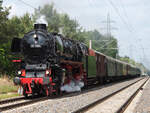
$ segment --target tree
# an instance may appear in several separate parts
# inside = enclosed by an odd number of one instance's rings
[[[8,38],[7,40],[7,34],[6,36],[7,32],[6,34],[7,30],[7,24],[9,12],[10,7],[8,8],[3,8],[1,4],[0,5],[0,42],[1,44],[5,42],[7,42]]]
[[[92,47],[93,49],[105,54],[106,55],[110,56],[114,58],[116,58],[116,56],[118,53],[118,48],[117,39],[113,38],[115,37],[111,37],[111,39],[110,39],[103,35],[98,32],[100,31],[95,30],[93,31],[88,31],[86,37],[87,35],[87,39],[86,42],[88,43],[89,40],[92,40]]]
[[[15,67],[11,61],[15,58],[13,57],[18,57],[15,55],[11,54],[10,48],[11,46],[11,42],[12,38],[17,37],[21,37],[19,38],[24,37],[22,36],[33,28],[33,23],[32,19],[31,19],[29,14],[25,14],[24,16],[20,17],[15,16],[10,19],[7,18],[8,15],[3,15],[5,18],[0,17],[3,21],[1,25],[0,23],[0,28],[2,28],[3,26],[3,28],[0,32],[1,39],[0,42],[0,67],[1,65],[0,70],[0,74],[12,75],[16,69],[16,64]],[[0,14],[3,14],[1,11]]]
[[[136,62],[132,59],[127,56],[123,57],[118,58],[120,59],[120,60],[133,65],[136,65]]]
[[[7,24],[8,28],[8,31],[10,39],[12,39],[14,37],[21,37],[19,38],[23,37],[24,34],[32,30],[33,28],[33,22],[29,14],[27,12],[24,16],[20,17],[15,16],[8,20]]]
[[[77,33],[81,31],[78,29],[79,25],[77,21],[75,20],[71,20],[69,16],[66,14],[61,14],[60,17],[60,21],[61,19],[60,24],[61,22],[62,33],[67,37],[68,37],[72,38],[77,39],[77,36],[79,39],[78,35],[80,35]]]

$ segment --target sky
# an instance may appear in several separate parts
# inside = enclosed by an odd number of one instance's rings
[[[108,13],[110,16],[110,20],[112,20],[111,27],[117,29],[111,30],[111,34],[116,38],[117,38],[119,47],[119,55],[122,56],[128,56],[138,62],[142,62],[146,67],[150,69],[150,45],[149,47],[150,41],[149,35],[150,31],[150,16],[148,12],[149,12],[150,8],[150,0],[3,0],[3,6],[7,6],[6,7],[10,6],[12,7],[10,15],[11,18],[14,15],[21,16],[25,14],[27,12],[31,14],[34,12],[34,8],[32,8],[32,6],[36,8],[39,6],[43,6],[43,5],[52,3],[53,2],[55,7],[59,13],[66,13],[73,19],[77,20],[82,27],[87,30],[92,30],[96,29],[101,32],[101,33],[106,34],[106,29],[102,28],[106,28],[106,24],[102,21],[106,21]],[[30,4],[30,6],[28,5],[26,4]]]

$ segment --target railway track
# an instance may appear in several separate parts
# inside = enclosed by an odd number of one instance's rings
[[[19,101],[23,99],[26,99],[22,96],[20,97],[18,97],[6,99],[0,101],[0,105],[7,103],[10,103],[15,101]]]
[[[100,104],[109,99],[115,95],[123,91],[133,85],[137,83],[138,82],[139,82],[145,78],[141,78],[143,79],[140,79],[128,85],[117,91],[112,93],[109,95],[108,95],[105,97],[98,100],[83,107],[73,112],[74,113],[84,113],[95,107],[99,104]],[[124,105],[121,106],[116,113],[123,113],[126,109],[130,103],[131,103],[134,98],[138,93],[143,86],[148,80],[150,78],[148,78],[143,82],[145,83],[142,83],[138,89],[136,91],[124,104]]]
[[[135,91],[132,95],[133,96],[129,96],[131,97],[119,108],[121,109],[118,109],[117,113],[123,113],[128,107],[132,101],[136,96],[142,88],[146,83],[147,82],[149,78]]]
[[[15,98],[7,99],[0,101],[0,112],[3,111],[4,111],[16,108],[27,105],[42,101],[49,99],[62,98],[64,98],[66,95],[66,97],[70,95],[72,96],[78,94],[78,93],[80,94],[85,93],[93,89],[95,87],[90,87],[92,88],[85,89],[81,92],[73,93],[69,94],[65,94],[61,96],[49,97],[45,97],[35,98],[31,99],[33,98],[26,99],[23,97],[19,97]],[[110,85],[117,84],[115,83],[111,83],[106,85],[102,86],[105,87],[106,87]],[[131,84],[129,85],[131,85],[143,79],[142,77],[141,79],[140,79],[135,82]],[[81,112],[83,110],[82,108]],[[77,113],[79,112],[77,111],[76,111]],[[101,86],[96,86],[99,87]]]
[[[14,98],[6,100],[0,101],[0,112],[5,111],[11,109],[12,109],[23,106],[35,103],[41,101],[47,100],[49,98],[47,97],[43,97],[31,99],[26,99],[23,97],[19,97],[21,98]]]

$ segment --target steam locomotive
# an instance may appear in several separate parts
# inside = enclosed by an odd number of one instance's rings
[[[79,89],[84,86],[85,77],[85,73],[83,65],[83,57],[86,57],[88,54],[88,50],[87,46],[80,42],[69,39],[64,38],[62,35],[55,33],[48,33],[46,29],[46,25],[44,24],[35,24],[34,26],[34,30],[31,31],[24,35],[23,39],[15,38],[13,39],[11,48],[12,52],[20,53],[24,56],[24,60],[20,61],[21,65],[21,67],[20,71],[18,71],[19,76],[14,78],[14,83],[17,84],[21,85],[23,89],[23,95],[27,96],[29,94],[35,95],[36,94],[43,94],[47,96],[51,95],[54,91],[56,93],[60,92],[60,87],[63,91],[68,90],[69,86],[68,86],[67,90],[65,84],[67,84],[71,82],[73,84],[78,84],[77,90],[81,90]],[[68,91],[70,92],[75,89],[73,88]],[[14,62],[18,61],[19,60],[14,60]]]
[[[23,56],[23,60],[13,60],[13,62],[20,62],[20,68],[17,75],[14,79],[14,83],[21,86],[22,90],[22,94],[27,98],[29,94],[36,95],[42,95],[49,96],[55,94],[59,94],[63,92],[68,92],[81,91],[81,87],[82,88],[88,84],[88,78],[96,78],[91,82],[94,83],[97,81],[101,84],[109,80],[114,80],[122,78],[126,78],[139,76],[141,73],[139,69],[131,65],[114,59],[103,54],[88,48],[85,44],[78,41],[73,40],[64,37],[60,34],[47,32],[47,28],[45,24],[35,24],[33,30],[25,34],[23,38],[13,38],[11,48],[12,53],[19,53]]]

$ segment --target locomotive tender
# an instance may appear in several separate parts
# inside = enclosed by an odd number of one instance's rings
[[[20,68],[17,77],[14,78],[14,83],[21,86],[22,90],[22,94],[27,97],[29,93],[30,94],[35,95],[35,94],[48,96],[54,94],[58,94],[63,91],[68,92],[80,91],[82,87],[86,86],[88,83],[88,78],[95,78],[93,83],[97,81],[102,84],[109,80],[114,80],[118,79],[123,78],[135,77],[140,75],[140,69],[128,64],[112,58],[107,56],[103,54],[88,48],[86,45],[78,41],[73,40],[66,38],[59,34],[55,33],[47,33],[47,29],[45,24],[35,24],[33,30],[25,34],[23,38],[15,38],[12,40],[11,51],[15,53],[21,53],[24,59],[18,60],[13,60],[13,62],[20,62]]]

